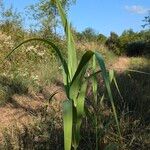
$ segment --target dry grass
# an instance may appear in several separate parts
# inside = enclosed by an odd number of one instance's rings
[[[130,59],[127,57],[119,57],[117,61],[113,64],[112,64],[111,68],[118,72],[118,73],[122,73],[123,72],[127,69],[129,68],[130,63]]]
[[[5,105],[5,106],[0,107],[0,115],[1,113],[0,122],[1,122],[0,127],[0,143],[2,143],[2,136],[3,131],[7,130],[12,130],[16,128],[19,128],[21,131],[24,126],[28,127],[35,126],[36,123],[42,119],[45,119],[47,114],[43,114],[47,111],[51,112],[55,112],[55,115],[51,117],[54,118],[58,118],[56,119],[61,120],[61,110],[62,110],[61,106],[63,99],[67,98],[66,97],[63,91],[63,88],[59,85],[54,84],[50,87],[44,87],[41,92],[42,93],[36,93],[32,91],[25,95],[22,95],[14,94],[11,98]],[[48,100],[54,91],[58,91],[59,93],[55,95],[51,102],[49,104]],[[60,124],[58,124],[58,127],[60,127]]]

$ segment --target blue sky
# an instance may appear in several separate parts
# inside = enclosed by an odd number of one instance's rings
[[[143,28],[140,26],[144,23],[142,21],[144,17],[148,14],[148,10],[150,10],[150,0],[77,0],[76,4],[72,6],[71,6],[70,10],[68,14],[70,20],[75,28],[79,31],[83,31],[85,28],[90,27],[94,28],[97,32],[102,33],[108,36],[111,31],[113,31],[119,34],[121,34],[123,30],[132,28],[135,31],[139,31]],[[8,6],[12,4],[18,11],[23,12],[24,12],[24,8],[29,5],[37,2],[39,0],[3,0],[7,7]]]

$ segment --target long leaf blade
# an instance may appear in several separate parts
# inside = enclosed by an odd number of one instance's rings
[[[43,42],[49,45],[54,49],[58,56],[62,64],[63,68],[65,72],[65,75],[68,75],[69,73],[68,67],[66,62],[64,58],[62,56],[61,52],[57,46],[52,42],[48,40],[40,38],[31,38],[33,39],[29,39],[24,41],[18,45],[8,53],[2,62],[2,63],[9,57],[10,57],[11,54],[24,44],[32,41],[38,41]],[[69,77],[67,76],[66,76],[67,80],[66,78],[67,81]],[[51,52],[51,51],[49,48],[48,50]]]
[[[99,53],[95,52],[95,55],[97,60],[102,72],[102,76],[104,80],[105,84],[108,94],[110,101],[112,106],[113,112],[115,119],[117,125],[118,133],[121,139],[121,134],[120,127],[118,119],[117,114],[115,107],[113,98],[110,86],[110,82],[106,69],[105,64],[103,58]]]
[[[72,142],[72,145],[74,148],[75,149],[78,147],[80,139],[80,129],[82,121],[82,119],[85,113],[84,110],[84,105],[86,92],[87,86],[87,82],[84,82],[82,85],[81,90],[80,88],[80,92],[77,99],[76,115],[76,117],[74,119],[74,123],[73,138],[74,138]]]
[[[116,88],[121,99],[123,99],[123,97],[120,91],[119,87],[117,83],[117,79],[116,81],[114,70],[109,70],[109,73],[110,83],[114,82]]]
[[[72,137],[72,133],[73,119],[73,105],[72,100],[66,100],[65,102],[64,100],[63,107],[63,119],[64,135],[64,144],[65,150],[71,150]]]
[[[76,53],[74,40],[73,37],[71,30],[70,23],[68,21],[64,11],[59,0],[55,0],[59,13],[61,17],[61,19],[64,29],[66,37],[68,50],[68,66],[71,80],[76,70],[77,66],[77,57]]]
[[[71,99],[73,99],[74,101],[75,107],[77,103],[76,102],[76,101],[81,85],[84,78],[84,75],[86,71],[88,63],[92,57],[94,53],[90,51],[87,51],[82,57],[77,69],[74,76],[73,77],[73,78],[70,85],[70,95]]]

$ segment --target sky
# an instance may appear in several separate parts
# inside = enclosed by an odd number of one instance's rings
[[[94,28],[96,32],[101,33],[107,36],[109,36],[109,35],[111,31],[115,32],[120,35],[125,29],[132,29],[136,32],[142,30],[141,24],[142,26],[143,22],[142,20],[143,20],[146,15],[148,15],[148,11],[150,10],[150,0],[77,0],[75,5],[71,6],[69,11],[68,14],[69,19],[77,31],[82,31],[86,28],[89,27]],[[5,5],[8,7],[12,4],[19,12],[25,12],[24,8],[29,5],[35,3],[39,0],[3,0]],[[30,21],[26,20],[26,24],[27,26]]]

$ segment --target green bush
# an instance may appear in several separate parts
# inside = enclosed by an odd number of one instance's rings
[[[127,44],[125,52],[127,56],[140,56],[144,54],[145,44],[146,46],[145,42],[141,41],[134,41],[136,42],[131,42]]]
[[[116,33],[112,32],[111,31],[110,36],[106,41],[106,43],[105,43],[109,50],[113,51],[115,54],[120,55],[119,42],[119,37]]]
[[[150,42],[146,42],[145,45],[144,51],[144,55],[146,55],[150,56]]]

